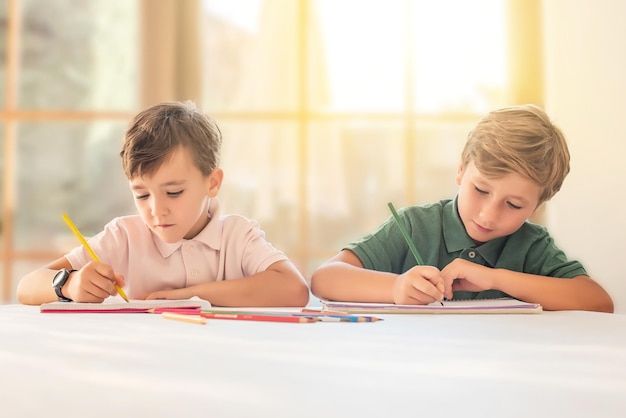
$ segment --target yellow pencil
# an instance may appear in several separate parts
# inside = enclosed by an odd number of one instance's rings
[[[89,245],[83,236],[71,220],[67,214],[63,214],[63,218],[68,225],[72,231],[74,233],[81,243],[91,256],[93,260],[99,262],[100,260],[99,258],[93,250]],[[129,301],[124,291],[115,283],[116,290],[123,299],[127,302]]]

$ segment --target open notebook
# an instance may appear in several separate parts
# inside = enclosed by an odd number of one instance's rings
[[[443,301],[444,307],[438,302],[426,305],[402,305],[386,303],[337,302],[322,300],[323,310],[332,311],[340,311],[350,313],[395,314],[501,314],[524,313],[542,313],[542,308],[541,304],[529,303],[510,298],[504,298],[500,299],[462,300]]]
[[[45,313],[159,313],[165,311],[183,311],[207,309],[211,308],[211,304],[207,301],[199,298],[194,298],[182,300],[131,300],[128,302],[116,297],[106,299],[101,303],[60,302],[43,303],[40,307],[40,312]]]

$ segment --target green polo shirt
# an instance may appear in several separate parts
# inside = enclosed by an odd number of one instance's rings
[[[545,228],[539,225],[526,222],[513,234],[495,239],[477,246],[467,233],[457,212],[456,199],[447,199],[431,204],[402,208],[397,212],[425,264],[442,269],[457,257],[486,266],[551,277],[568,278],[588,274],[578,261],[568,260],[564,252],[557,248],[554,241]],[[352,250],[366,269],[388,272],[399,274],[406,272],[417,264],[393,217],[389,217],[375,232],[347,245],[344,249]],[[454,293],[454,299],[507,297],[506,293],[496,290],[488,290],[480,292],[459,291]]]

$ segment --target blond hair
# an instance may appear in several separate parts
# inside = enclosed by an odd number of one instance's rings
[[[570,155],[563,133],[550,120],[546,113],[540,108],[534,105],[524,105],[504,108],[490,112],[482,118],[468,135],[462,154],[462,163],[465,167],[471,160],[484,176],[495,178],[514,173],[533,181],[543,188],[539,201],[540,204],[552,198],[560,189],[570,169]]]
[[[140,112],[132,119],[125,134],[120,154],[124,171],[128,179],[154,174],[171,155],[174,150],[181,146],[188,149],[196,167],[201,171],[204,176],[208,176],[219,164],[220,149],[222,141],[221,133],[215,122],[208,116],[202,113],[192,101],[180,102],[173,101],[156,104]]]

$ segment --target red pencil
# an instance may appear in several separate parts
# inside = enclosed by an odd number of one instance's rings
[[[213,313],[215,312],[208,313],[204,312],[200,315],[205,318],[216,319],[236,320],[257,321],[278,322],[301,323],[311,323],[318,322],[318,319],[308,317],[288,316],[265,315],[253,314],[243,314],[239,313],[235,314],[225,313]]]

